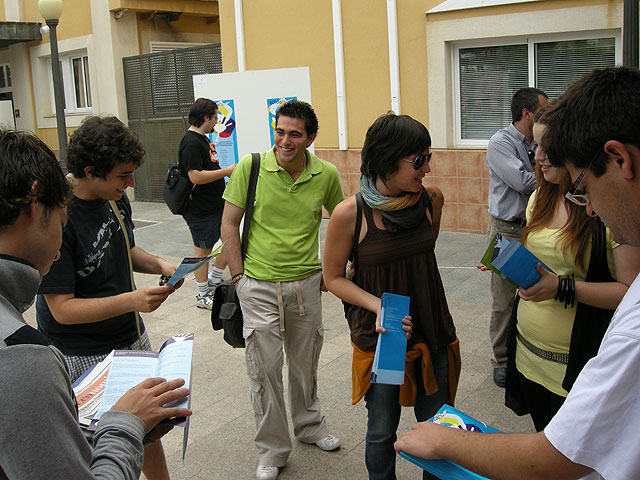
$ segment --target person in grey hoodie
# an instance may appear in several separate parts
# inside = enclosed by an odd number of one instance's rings
[[[167,431],[153,430],[162,419],[192,414],[191,410],[180,408],[162,408],[164,404],[189,395],[183,380],[148,379],[130,390],[101,419],[90,447],[77,421],[77,407],[63,356],[42,334],[24,322],[22,314],[33,302],[41,280],[59,255],[63,228],[66,222],[66,201],[70,194],[70,189],[55,156],[47,146],[33,135],[9,130],[0,130],[0,443],[0,479],[17,478],[69,478],[131,479],[140,477],[144,443],[159,438]]]

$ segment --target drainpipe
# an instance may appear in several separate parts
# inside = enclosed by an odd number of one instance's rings
[[[623,62],[624,66],[639,67],[639,5],[638,0],[624,0],[623,21]]]
[[[348,150],[347,133],[347,119],[345,95],[345,82],[344,67],[343,44],[342,29],[341,6],[341,0],[332,0],[333,23],[334,43],[335,72],[336,78],[337,110],[339,145],[340,150]]]
[[[238,66],[238,71],[242,72],[246,70],[245,56],[244,37],[242,2],[242,0],[234,0],[235,23],[236,31],[237,60]]]
[[[399,70],[398,40],[397,23],[397,15],[396,0],[387,0],[388,37],[389,49],[390,94],[391,98],[391,110],[397,114],[401,114],[400,103]]]

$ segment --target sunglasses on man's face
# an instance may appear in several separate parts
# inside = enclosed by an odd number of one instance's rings
[[[426,161],[427,165],[430,162],[432,155],[433,152],[430,152],[426,155],[419,155],[415,157],[415,158],[411,160],[408,159],[404,159],[405,161],[414,163],[413,164],[413,168],[416,170],[420,170],[418,169],[422,168]]]

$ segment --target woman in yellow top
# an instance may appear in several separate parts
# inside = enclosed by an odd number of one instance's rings
[[[531,416],[537,431],[541,431],[560,408],[575,378],[588,359],[595,354],[614,310],[640,270],[640,249],[616,243],[597,217],[589,217],[578,194],[571,199],[564,196],[572,184],[567,169],[552,167],[539,141],[546,131],[543,113],[534,124],[533,133],[537,148],[536,153],[538,188],[531,196],[526,212],[527,225],[523,234],[522,243],[555,273],[550,272],[537,265],[542,277],[537,283],[518,292],[516,354],[517,379],[524,403]],[[600,269],[592,254],[601,253]]]

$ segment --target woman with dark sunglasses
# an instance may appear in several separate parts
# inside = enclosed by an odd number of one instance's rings
[[[361,155],[360,193],[362,200],[361,228],[357,240],[357,255],[353,275],[346,279],[345,270],[352,249],[358,209],[355,196],[343,201],[333,212],[327,229],[323,265],[324,282],[329,290],[344,301],[353,305],[348,314],[350,323],[353,355],[352,404],[364,397],[368,411],[365,460],[370,479],[396,479],[394,443],[402,406],[413,406],[417,421],[427,420],[445,403],[453,404],[460,369],[459,348],[454,325],[448,307],[434,252],[444,200],[441,192],[436,186],[423,187],[424,176],[430,172],[431,138],[425,126],[407,115],[387,114],[377,119],[368,129]],[[369,379],[378,337],[386,333],[380,324],[380,298],[385,291],[410,297],[410,316],[404,320],[413,324],[408,342],[405,366],[405,381],[403,386],[370,383]],[[425,472],[424,478],[432,478]]]
[[[612,240],[610,232],[597,217],[590,217],[582,204],[570,200],[565,194],[572,185],[567,169],[552,166],[540,144],[546,128],[543,112],[537,116],[533,129],[534,139],[538,145],[536,155],[537,190],[531,195],[526,212],[527,225],[523,233],[522,243],[555,273],[550,272],[537,265],[542,277],[535,285],[518,291],[519,300],[515,303],[508,349],[508,367],[505,403],[521,415],[529,412],[537,431],[542,431],[561,406],[576,378],[588,360],[596,354],[613,312],[640,270],[640,249],[618,244]]]

